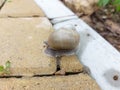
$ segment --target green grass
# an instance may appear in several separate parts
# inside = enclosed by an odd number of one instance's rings
[[[103,7],[104,7],[110,4],[113,5],[114,9],[115,7],[116,12],[119,12],[120,10],[120,0],[99,0],[98,5],[98,6]]]
[[[9,74],[10,74],[10,71],[11,63],[12,62],[8,61],[4,64],[6,65],[1,65],[0,68],[0,75]]]

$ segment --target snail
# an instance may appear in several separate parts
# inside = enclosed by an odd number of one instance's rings
[[[65,28],[61,28],[52,32],[49,37],[47,43],[46,41],[47,49],[46,48],[45,53],[52,55],[50,56],[54,56],[57,57],[55,56],[69,55],[74,54],[78,45],[79,45],[80,37],[79,33],[74,29],[72,28],[67,28],[63,27]]]

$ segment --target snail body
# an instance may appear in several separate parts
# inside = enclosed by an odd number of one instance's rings
[[[47,42],[50,48],[54,50],[71,50],[75,49],[78,45],[80,40],[80,36],[78,32],[76,30],[70,29],[62,28],[58,30],[56,30],[52,33],[51,34],[48,39],[48,42]]]

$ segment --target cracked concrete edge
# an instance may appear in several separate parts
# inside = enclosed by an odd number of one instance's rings
[[[29,78],[25,77],[26,78],[14,78],[0,79],[0,89],[3,90],[24,90],[22,89],[29,90],[100,90],[100,88],[93,79],[92,79],[86,74],[82,74],[82,73],[77,75],[61,76],[57,76],[41,77],[33,77]]]

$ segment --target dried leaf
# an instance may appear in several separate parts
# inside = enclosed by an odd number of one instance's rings
[[[120,34],[120,26],[116,23],[110,20],[106,20],[105,23],[106,26],[108,30],[109,30],[114,33]]]

